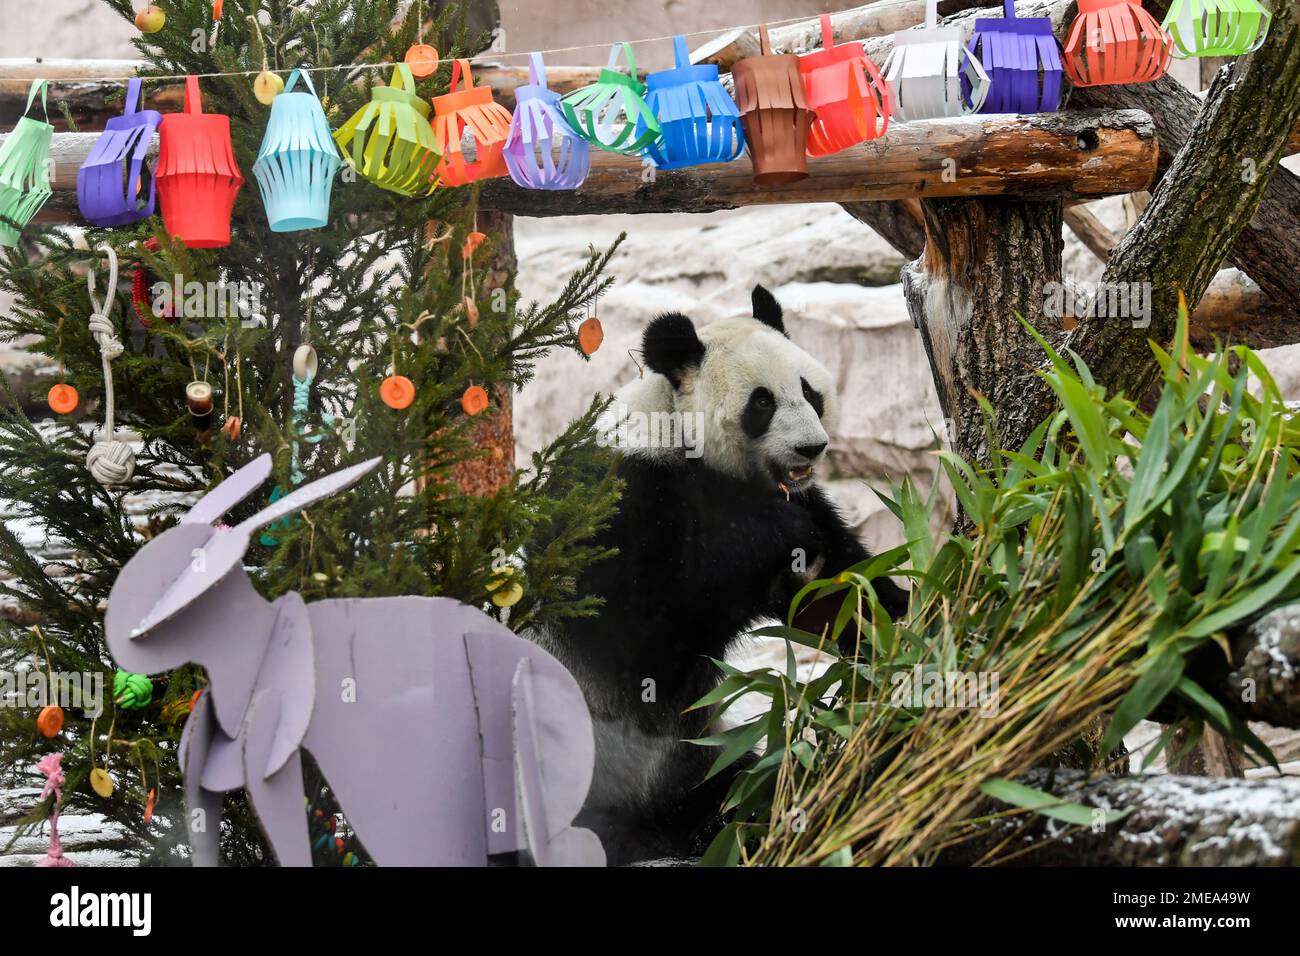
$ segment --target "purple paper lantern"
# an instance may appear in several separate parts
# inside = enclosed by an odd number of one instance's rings
[[[590,145],[565,122],[560,109],[560,95],[547,87],[545,67],[540,53],[533,52],[530,59],[529,75],[530,83],[515,89],[516,105],[504,151],[505,162],[513,181],[526,189],[575,190],[586,178],[590,164]]]
[[[158,130],[162,117],[158,111],[137,109],[140,100],[141,80],[133,77],[128,83],[123,115],[109,120],[103,133],[96,141],[88,157],[77,173],[77,192],[80,211],[84,218],[96,225],[107,227],[124,225],[153,215],[155,205],[155,185],[153,175],[145,166],[145,159],[154,133]],[[147,177],[148,183],[146,196],[144,182]]]
[[[1004,0],[1005,17],[1001,19],[976,18],[974,33],[968,46],[968,52],[981,63],[991,80],[989,91],[980,113],[1020,113],[1053,112],[1059,108],[1062,90],[1063,65],[1050,18],[1016,18],[1014,0]],[[969,79],[962,73],[963,93],[969,93]]]

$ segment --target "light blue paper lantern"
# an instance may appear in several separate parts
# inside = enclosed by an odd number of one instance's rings
[[[259,185],[271,230],[275,232],[289,232],[320,227],[327,223],[333,178],[343,164],[322,107],[308,74],[294,69],[283,92],[274,98],[268,125],[253,170]],[[293,92],[300,76],[307,90]]]

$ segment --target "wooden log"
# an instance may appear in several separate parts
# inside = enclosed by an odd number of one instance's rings
[[[1097,828],[1072,826],[1038,815],[1017,815],[986,825],[976,837],[945,852],[941,862],[955,866],[989,861],[1025,865],[1103,866],[1295,866],[1300,860],[1300,778],[1221,779],[1199,776],[1146,775],[1090,777],[1077,770],[1037,771],[1026,776],[1021,782],[1059,797],[1064,802],[1076,803],[1106,811],[1131,811],[1125,818]]]
[[[1066,113],[1057,114],[977,116],[902,125],[877,144],[809,162],[811,175],[801,183],[775,188],[755,187],[748,159],[675,171],[656,171],[637,159],[599,151],[586,182],[576,191],[523,190],[505,177],[484,183],[480,208],[531,216],[658,212],[707,212],[749,205],[814,202],[854,202],[916,198],[1007,195],[1040,198],[1092,198],[1145,188],[1153,177],[1158,147],[1148,117],[1137,112]],[[75,174],[94,143],[96,133],[58,133],[51,149],[54,195],[39,215],[44,222],[75,222]]]

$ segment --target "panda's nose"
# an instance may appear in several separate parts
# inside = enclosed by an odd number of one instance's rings
[[[811,461],[817,458],[824,450],[827,446],[827,442],[821,442],[821,443],[796,446],[795,450],[802,456]]]

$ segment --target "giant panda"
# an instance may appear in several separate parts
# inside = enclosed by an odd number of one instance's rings
[[[596,540],[618,554],[591,566],[579,579],[578,592],[604,599],[598,616],[570,620],[538,637],[570,669],[583,689],[596,729],[596,770],[584,811],[575,823],[599,833],[611,864],[697,853],[711,834],[725,790],[744,762],[705,782],[717,750],[685,742],[706,735],[707,709],[687,711],[721,679],[716,660],[760,618],[783,618],[797,589],[814,576],[829,576],[870,556],[815,480],[835,414],[834,380],[828,370],[786,336],[780,304],[760,285],[752,291],[752,317],[718,320],[700,328],[679,312],[658,315],[643,332],[644,373],[614,395],[607,433],[627,438],[616,467],[624,485],[617,513]],[[686,421],[677,442],[647,441],[654,433],[622,427],[655,416]],[[895,617],[906,608],[907,594],[883,578],[875,583],[883,605]]]

